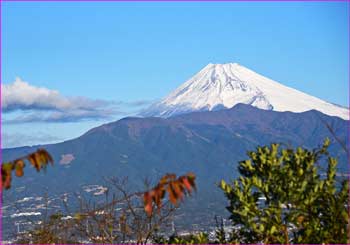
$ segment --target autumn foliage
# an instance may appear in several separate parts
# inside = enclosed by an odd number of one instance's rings
[[[23,170],[25,166],[25,162],[28,161],[38,172],[42,169],[45,169],[48,164],[48,163],[53,164],[53,160],[50,154],[44,149],[39,149],[35,152],[34,152],[10,162],[2,163],[1,168],[1,175],[0,190],[7,189],[11,188],[12,175],[12,171],[15,171],[15,175],[18,177],[22,177],[24,175],[24,171]]]
[[[158,210],[162,207],[162,200],[165,196],[166,192],[167,192],[169,196],[169,200],[172,204],[177,205],[179,201],[183,199],[186,194],[191,194],[192,191],[195,190],[195,176],[192,172],[187,174],[178,178],[177,179],[175,174],[168,174],[162,177],[159,182],[154,188],[149,191],[145,192],[143,196],[144,198],[144,206],[146,213],[150,216],[153,210],[153,203],[155,204]]]
[[[100,201],[95,203],[85,199],[84,196],[79,196],[79,208],[72,210],[69,209],[67,200],[63,200],[64,205],[68,209],[53,213],[48,212],[39,223],[35,225],[33,229],[21,234],[16,242],[24,244],[50,244],[85,243],[114,244],[129,243],[146,244],[155,241],[156,237],[168,229],[173,219],[179,203],[185,196],[192,193],[195,189],[195,174],[189,173],[179,177],[174,174],[167,174],[160,178],[160,179],[153,188],[147,188],[147,192],[133,192],[127,191],[127,179],[111,178],[107,179],[109,184],[109,190],[106,194],[105,201]],[[156,207],[158,212],[151,212]],[[204,241],[196,238],[194,241]],[[170,198],[166,198],[168,194]],[[200,236],[197,238],[204,238]]]
[[[142,192],[144,203],[144,209],[148,216],[152,216],[153,206],[153,202],[159,211],[162,206],[162,200],[167,192],[169,195],[169,200],[172,204],[177,205],[179,200],[183,200],[184,196],[191,193],[196,188],[195,183],[195,176],[192,172],[177,178],[175,174],[167,174],[162,177],[156,186],[152,189],[143,193]],[[34,152],[10,162],[2,163],[1,168],[1,176],[0,189],[8,189],[11,187],[12,175],[12,171],[15,171],[15,175],[21,178],[24,174],[25,161],[29,162],[38,172],[43,169],[50,163],[53,165],[53,157],[44,149],[39,149],[35,152]]]

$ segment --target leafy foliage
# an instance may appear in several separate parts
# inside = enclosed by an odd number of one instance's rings
[[[46,169],[46,167],[49,163],[53,164],[53,160],[50,154],[44,149],[38,149],[37,151],[20,158],[17,159],[11,162],[2,163],[1,166],[1,176],[0,189],[2,190],[3,188],[8,189],[11,187],[12,175],[12,171],[15,171],[15,175],[18,177],[22,177],[24,174],[25,161],[28,161],[38,172],[42,169]]]
[[[162,177],[157,185],[151,190],[144,193],[144,204],[146,213],[150,216],[153,210],[153,202],[157,206],[158,210],[162,207],[162,200],[165,196],[167,191],[169,195],[169,199],[172,204],[177,205],[178,201],[183,199],[185,194],[190,194],[195,188],[195,176],[192,172],[187,174],[176,179],[176,174],[168,174]]]
[[[344,179],[341,183],[337,183],[336,174],[337,160],[329,155],[328,148],[330,140],[326,139],[322,147],[311,151],[300,147],[295,150],[291,149],[281,149],[278,144],[273,144],[269,147],[258,147],[256,151],[248,153],[250,159],[240,162],[239,169],[241,176],[230,185],[222,180],[220,186],[230,202],[228,209],[230,211],[233,224],[239,227],[233,235],[233,242],[252,243],[347,243],[347,228],[349,217],[348,209],[349,189],[349,182]],[[326,173],[320,172],[320,162],[325,161],[329,164]]]

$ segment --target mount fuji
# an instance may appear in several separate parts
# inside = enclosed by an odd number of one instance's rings
[[[247,68],[236,63],[228,63],[226,64],[209,64],[187,81],[159,102],[153,104],[148,108],[141,112],[141,116],[151,116],[168,117],[180,114],[196,111],[212,111],[226,108],[230,108],[240,103],[251,105],[258,108],[266,110],[282,111],[301,112],[312,110],[317,110],[327,115],[339,117],[349,121],[349,109],[341,106],[330,103],[292,88],[283,85],[277,82],[263,76]]]

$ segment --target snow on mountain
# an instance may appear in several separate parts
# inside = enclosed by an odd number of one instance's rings
[[[249,104],[258,108],[268,110],[281,111],[302,112],[314,109],[328,115],[339,117],[343,119],[349,120],[349,109],[325,101],[292,88],[285,86],[236,63],[229,63],[227,64],[209,64],[200,71],[193,77],[187,81],[159,102],[152,105],[141,113],[142,116],[154,116],[167,117],[193,111],[216,110],[226,108],[230,108],[239,103]]]

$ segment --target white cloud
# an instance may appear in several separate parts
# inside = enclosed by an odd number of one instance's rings
[[[18,110],[55,110],[59,111],[76,110],[96,110],[96,108],[99,108],[113,104],[113,102],[111,102],[100,100],[94,100],[84,97],[68,97],[61,95],[58,91],[49,89],[42,87],[35,87],[17,77],[14,82],[10,84],[1,84],[2,98],[2,108],[4,112],[8,112]]]
[[[121,114],[123,113],[115,110],[98,109],[100,110],[76,110],[62,111],[44,112],[40,111],[36,112],[28,112],[10,119],[4,119],[3,122],[5,124],[19,124],[23,123],[42,122],[52,123],[55,122],[63,122],[61,123],[70,122],[76,122],[96,120],[107,119],[114,115]]]
[[[2,123],[11,124],[38,122],[70,122],[87,121],[105,119],[110,119],[116,116],[123,116],[137,113],[142,106],[146,106],[154,101],[150,100],[141,100],[125,102],[123,101],[111,101],[92,99],[81,96],[70,97],[62,95],[59,91],[41,87],[34,86],[24,81],[20,78],[16,78],[14,82],[9,84],[1,84],[1,88],[2,94],[1,98],[2,106],[2,111],[5,115]],[[132,108],[139,108],[134,112]],[[124,108],[124,112],[119,108]]]
[[[5,113],[20,111],[21,115],[11,119],[5,119],[3,123],[15,123],[38,122],[70,122],[95,119],[94,120],[109,118],[114,115],[121,114],[123,113],[118,109],[118,103],[112,101],[96,100],[84,97],[68,97],[61,94],[57,91],[42,87],[33,86],[17,77],[14,82],[10,84],[1,84],[2,98],[1,96],[2,110]]]

